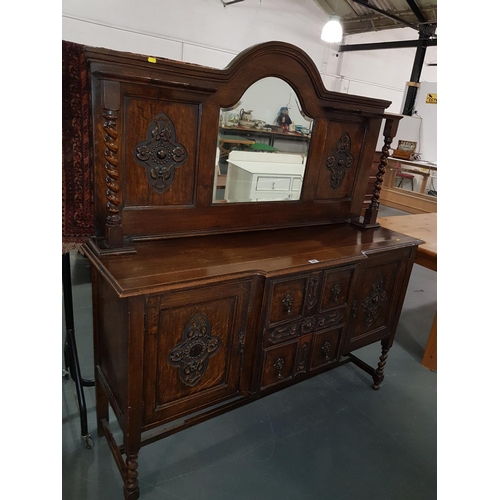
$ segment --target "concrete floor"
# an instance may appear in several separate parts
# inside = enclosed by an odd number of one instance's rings
[[[370,377],[352,364],[348,364],[142,448],[139,455],[139,478],[142,500],[365,500],[429,500],[437,497],[437,373],[424,368],[420,363],[437,306],[436,291],[436,273],[415,264],[411,277],[394,345],[389,354],[385,371],[386,377],[379,391],[372,391]],[[90,450],[84,447],[80,437],[80,420],[73,381],[63,379],[62,432],[62,500],[119,500],[123,498],[121,478],[105,438],[97,438],[94,388],[85,388],[89,429],[94,445]],[[79,254],[71,254],[75,324],[82,376],[93,379],[91,296],[88,261]],[[381,351],[378,344],[357,351],[358,356],[375,366]],[[405,213],[382,206],[380,216],[400,215]],[[63,343],[65,334],[65,325],[63,317]]]

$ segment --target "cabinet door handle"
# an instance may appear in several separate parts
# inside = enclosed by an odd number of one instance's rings
[[[282,301],[283,304],[286,310],[287,314],[291,315],[291,307],[293,303],[293,299],[292,295],[288,294],[287,294]]]
[[[332,295],[332,299],[334,303],[336,303],[338,302],[338,298],[340,294],[341,290],[341,287],[339,283],[337,283],[331,290]]]

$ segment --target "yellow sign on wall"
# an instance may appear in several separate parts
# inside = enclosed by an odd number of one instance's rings
[[[426,103],[435,104],[437,104],[437,93],[428,93],[426,97]]]

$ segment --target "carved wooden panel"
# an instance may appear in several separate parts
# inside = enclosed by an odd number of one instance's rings
[[[356,288],[355,299],[351,305],[349,325],[349,331],[347,345],[356,343],[356,348],[360,345],[364,345],[388,334],[394,319],[395,300],[402,283],[404,269],[402,261],[394,257],[390,261],[390,256],[382,255],[370,257],[369,261],[359,268],[359,275],[355,278]]]
[[[264,361],[261,385],[263,389],[288,380],[292,378],[294,373],[296,355],[298,344],[297,340],[291,343],[281,344],[278,346],[267,349],[264,353]]]
[[[308,276],[283,280],[274,280],[271,285],[270,301],[269,324],[273,324],[281,321],[290,320],[301,316],[306,295],[306,291],[308,283]]]
[[[329,171],[330,169],[330,186],[335,190],[341,186],[346,175],[353,166],[355,159],[351,151],[351,138],[350,136],[346,131],[337,142],[335,146],[326,159],[326,166]]]
[[[311,350],[311,343],[312,335],[307,335],[300,338],[298,347],[297,351],[295,367],[294,372],[294,376],[307,372]]]
[[[226,285],[217,285],[153,297],[149,300],[148,319],[145,349],[146,360],[145,374],[148,388],[146,396],[145,411],[148,421],[153,422],[173,417],[181,412],[194,409],[209,398],[226,396],[238,393],[239,373],[245,346],[245,331],[249,282]]]
[[[330,121],[327,132],[324,147],[324,160],[319,173],[315,198],[319,200],[336,199],[342,199],[349,200],[353,196],[356,177],[367,124],[362,121],[357,122],[338,122]]]
[[[179,370],[179,376],[182,382],[188,386],[194,386],[200,382],[208,367],[210,358],[218,352],[222,344],[221,338],[212,334],[212,326],[210,321],[204,314],[195,314],[189,321],[184,329],[182,338],[182,342],[173,348],[168,357],[168,362],[173,366],[177,366]]]
[[[338,361],[341,344],[343,328],[342,327],[330,330],[314,334],[313,338],[311,356],[311,370],[319,368],[334,362]]]
[[[353,275],[354,271],[354,267],[350,267],[346,269],[326,271],[323,287],[321,301],[321,311],[338,307],[347,303]]]
[[[124,158],[126,181],[124,203],[128,210],[134,207],[179,205],[189,205],[195,202],[197,156],[199,148],[198,127],[200,107],[194,104],[173,102],[166,100],[144,97],[126,96],[125,101],[125,117],[126,129],[124,151]]]
[[[140,166],[144,167],[146,177],[151,187],[160,194],[167,190],[172,184],[175,178],[175,170],[183,165],[187,159],[187,152],[184,146],[176,141],[175,125],[165,113],[161,113],[153,119],[148,128],[146,138],[135,146],[134,157]]]

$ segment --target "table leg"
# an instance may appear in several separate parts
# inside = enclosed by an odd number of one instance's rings
[[[422,181],[420,189],[420,193],[423,194],[425,194],[425,192],[429,175],[430,174],[422,174]]]
[[[422,365],[432,371],[435,371],[437,367],[437,313],[436,313],[424,353],[422,361]]]

